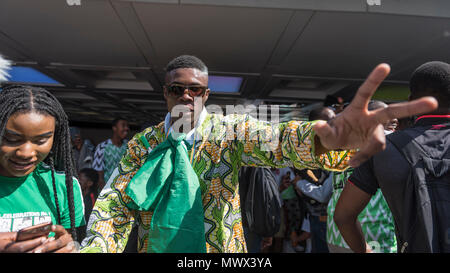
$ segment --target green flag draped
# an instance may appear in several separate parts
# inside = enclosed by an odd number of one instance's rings
[[[125,192],[131,197],[132,201],[129,205],[130,208],[146,211],[154,211],[150,225],[148,244],[148,252],[153,253],[206,253],[206,247],[204,224],[204,214],[199,183],[197,175],[194,171],[189,160],[185,138],[185,134],[181,134],[174,137],[170,134],[167,139],[152,150],[143,165],[131,180]],[[143,137],[143,141],[148,146],[147,140]]]

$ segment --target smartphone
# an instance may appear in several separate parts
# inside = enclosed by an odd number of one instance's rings
[[[47,235],[51,232],[52,222],[45,222],[47,223],[43,223],[22,229],[18,231],[16,239],[17,242],[21,241],[25,241],[28,240],[42,236]]]

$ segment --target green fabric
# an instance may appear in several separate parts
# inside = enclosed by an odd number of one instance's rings
[[[389,253],[393,253],[397,252],[397,247],[393,217],[385,199],[380,189],[378,189],[377,193],[371,197],[370,201],[358,217],[366,242],[374,247],[373,252]],[[343,238],[333,219],[335,208],[338,200],[348,179],[354,170],[349,168],[347,171],[339,173],[335,172],[333,174],[333,192],[329,202],[327,211],[328,215],[327,226],[327,243],[349,249],[349,247]]]
[[[284,190],[281,194],[282,199],[286,200],[295,198],[296,196],[296,195],[293,185],[290,185],[289,187]]]
[[[17,231],[23,228],[45,222],[51,221],[56,224],[58,219],[56,209],[51,176],[51,170],[42,163],[30,174],[23,177],[10,177],[0,176],[0,232],[6,232]],[[65,177],[64,173],[55,172],[55,176],[58,200],[61,213],[61,225],[66,228],[70,228],[70,220]],[[74,177],[73,186],[75,214],[75,226],[77,227],[85,225],[83,200],[80,185]]]
[[[111,143],[107,144],[104,150],[103,159],[103,163],[104,179],[105,183],[107,182],[115,169],[119,163],[121,159],[125,153],[127,149],[127,142],[123,142],[121,146],[119,147],[118,147]]]
[[[132,179],[126,189],[126,193],[131,197],[132,201],[128,206],[133,209],[153,212],[149,231],[148,252],[153,253],[206,253],[206,246],[204,224],[204,214],[198,177],[194,171],[189,160],[185,139],[185,134],[174,136],[170,134],[168,138],[152,150],[144,164]]]

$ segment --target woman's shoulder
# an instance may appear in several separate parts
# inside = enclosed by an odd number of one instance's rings
[[[50,183],[52,182],[52,171],[51,167],[43,162],[36,168],[35,175],[39,176],[47,182]],[[65,187],[66,183],[66,175],[64,171],[57,171],[57,169],[54,173],[55,180],[57,185],[61,185],[61,186]],[[74,176],[72,176],[74,183],[74,185],[79,183],[77,178]]]

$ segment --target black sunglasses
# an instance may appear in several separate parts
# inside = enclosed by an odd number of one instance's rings
[[[171,85],[166,85],[167,91],[168,89],[169,94],[176,96],[182,96],[185,92],[186,89],[188,89],[189,95],[192,97],[203,96],[206,91],[209,87],[201,86],[194,86],[178,84],[169,84]]]

